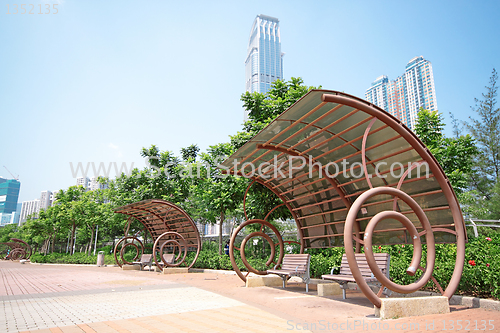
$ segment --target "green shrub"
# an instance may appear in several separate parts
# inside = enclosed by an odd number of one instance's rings
[[[311,277],[316,278],[321,278],[321,275],[326,274],[330,274],[332,268],[340,266],[342,258],[344,252],[344,248],[328,248],[324,249],[307,249],[306,253],[311,254],[310,271]]]
[[[97,262],[97,256],[92,255],[88,255],[85,253],[80,253],[78,252],[72,255],[64,253],[53,253],[45,255],[41,254],[33,254],[30,259],[31,262],[38,263],[45,263],[68,264],[91,264],[95,265]],[[105,254],[104,263],[107,265],[111,265],[115,263],[114,255],[110,254]]]
[[[459,285],[455,293],[460,294],[500,299],[500,234],[493,232],[487,236],[483,235],[476,238],[470,238],[466,245],[464,267]],[[412,277],[406,274],[406,269],[410,265],[413,253],[413,245],[394,245],[392,246],[381,246],[381,248],[375,247],[373,252],[386,252],[391,254],[390,273],[391,280],[396,283],[405,285],[414,282],[422,275],[422,271],[418,270],[416,275]],[[434,277],[444,290],[446,288],[451,278],[456,265],[456,254],[457,248],[456,244],[436,244],[436,252],[435,267],[433,273]],[[426,266],[426,247],[424,244],[421,263],[422,268]],[[438,292],[438,289],[431,280],[426,286],[426,289]]]

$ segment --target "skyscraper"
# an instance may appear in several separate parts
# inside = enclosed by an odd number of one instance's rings
[[[266,93],[274,80],[283,78],[283,58],[284,54],[281,51],[281,41],[280,36],[279,19],[260,14],[256,17],[252,26],[248,45],[247,56],[245,62],[246,91],[251,92],[255,92]]]
[[[15,179],[6,179],[0,176],[0,213],[10,214],[16,211],[18,198],[20,189],[20,182]]]
[[[432,67],[431,63],[420,56],[410,60],[406,66],[405,73],[393,81],[389,81],[386,75],[377,78],[372,84],[370,88],[366,90],[365,99],[385,110],[400,120],[411,129],[415,128],[418,110],[422,108],[432,111],[438,110],[434,82]]]

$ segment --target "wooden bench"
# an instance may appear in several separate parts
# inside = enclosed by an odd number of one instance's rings
[[[343,293],[343,299],[346,299],[346,292],[348,282],[356,282],[349,267],[346,255],[345,253],[342,258],[341,266],[333,267],[330,275],[322,275],[322,278],[326,280],[332,280],[339,283]],[[374,276],[366,260],[365,254],[356,253],[355,256],[359,268],[365,281],[370,284],[378,283],[377,279]],[[374,253],[374,255],[377,265],[382,272],[389,278],[390,256],[388,253]],[[333,270],[340,267],[340,274],[333,274]]]
[[[308,287],[310,280],[310,275],[309,271],[310,267],[310,254],[285,254],[282,265],[281,264],[281,269],[275,269],[278,267],[276,266],[271,270],[267,270],[267,274],[276,274],[280,276],[283,280],[283,288],[287,287],[286,286],[286,281],[290,278],[294,276],[300,277],[306,285],[306,292],[308,292]]]

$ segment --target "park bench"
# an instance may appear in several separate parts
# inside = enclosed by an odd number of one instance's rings
[[[163,254],[163,257],[167,263],[174,263],[175,259],[175,255],[173,254]],[[163,269],[164,264],[163,261],[159,260],[158,263],[159,267],[157,268],[162,269]]]
[[[287,287],[286,286],[286,281],[290,278],[294,276],[300,277],[306,285],[306,292],[308,292],[308,287],[310,280],[310,275],[309,271],[310,267],[310,254],[285,254],[281,267],[281,269],[276,269],[278,265],[271,270],[267,270],[267,273],[272,274],[277,274],[282,278],[283,282],[283,288]]]
[[[139,261],[136,261],[132,263],[135,265],[140,265],[140,270],[144,270],[142,269],[146,266],[149,266],[149,269],[151,269],[152,263],[152,254],[142,254]]]
[[[154,263],[153,259],[152,254],[143,254],[140,259],[140,260],[132,263],[135,265],[140,265],[140,271],[141,269],[142,271],[145,266],[149,266],[149,270],[151,270],[152,266],[156,264]],[[165,261],[169,263],[173,263],[175,259],[175,258],[174,254],[163,254]],[[162,261],[159,261],[160,269],[162,269],[164,265]]]
[[[339,283],[343,293],[343,299],[346,299],[346,289],[348,288],[347,284],[350,282],[356,282],[349,267],[346,255],[345,253],[342,258],[341,266],[333,267],[329,275],[322,275],[323,280],[332,280]],[[378,283],[371,270],[366,259],[365,254],[361,253],[356,253],[355,255],[357,264],[365,281],[369,284]],[[380,270],[389,278],[390,256],[388,253],[374,253],[376,263]],[[340,274],[333,274],[333,272],[336,268],[340,268]]]

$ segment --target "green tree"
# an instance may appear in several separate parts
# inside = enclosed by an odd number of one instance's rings
[[[163,199],[178,204],[182,204],[189,197],[190,178],[183,176],[186,167],[179,158],[169,151],[161,151],[157,146],[153,145],[149,148],[142,148],[140,155],[147,159],[148,166],[140,170],[136,168],[128,175],[123,173],[115,179],[109,182],[110,192],[110,198],[116,206],[120,206],[143,200],[152,199]],[[194,157],[199,149],[196,145],[192,145],[184,150],[188,159]]]
[[[437,111],[429,111],[422,108],[417,115],[418,119],[415,128],[415,133],[429,149],[436,158],[443,169],[454,189],[457,193],[461,193],[467,189],[469,180],[471,176],[474,163],[474,158],[477,154],[477,150],[474,139],[468,134],[452,138],[448,138],[443,135],[444,124],[442,115]]]
[[[94,239],[97,225],[104,227],[112,221],[113,211],[110,203],[108,203],[104,194],[107,190],[92,190],[94,191],[89,191],[83,194],[78,201],[74,203],[74,209],[81,219],[85,237],[85,241],[88,242],[86,248],[87,254],[91,254],[92,246],[95,244]]]
[[[18,238],[16,237],[17,233],[17,225],[13,224],[9,224],[2,227],[0,227],[0,243],[5,242],[9,242],[11,238]]]
[[[75,234],[77,227],[81,227],[84,221],[78,208],[79,203],[78,202],[86,191],[82,186],[71,186],[65,191],[61,190],[58,194],[56,199],[55,204],[60,206],[58,209],[56,218],[58,219],[63,226],[71,230],[70,241],[69,245],[70,253],[73,254],[74,252],[74,244]]]
[[[242,203],[244,191],[247,183],[246,179],[242,177],[237,177],[230,175],[223,175],[217,167],[225,158],[233,153],[233,147],[227,143],[223,143],[214,146],[210,146],[207,153],[201,153],[201,160],[204,162],[205,166],[201,171],[202,176],[197,183],[192,185],[193,191],[191,206],[197,208],[193,212],[198,219],[206,223],[214,223],[220,222],[219,229],[219,254],[223,253],[222,227],[224,222],[227,218],[239,215],[238,209]]]
[[[475,99],[476,104],[472,109],[479,119],[470,116],[470,122],[465,124],[467,128],[476,140],[479,150],[478,160],[474,167],[474,174],[472,175],[471,182],[472,189],[487,200],[491,199],[492,191],[500,176],[500,108],[497,107],[496,100],[498,88],[497,83],[498,75],[495,69],[493,69],[489,84],[486,88],[486,93],[482,93],[482,99]]]
[[[185,148],[181,148],[181,155],[183,160],[186,161],[195,161],[200,149],[197,145],[193,144]]]
[[[237,149],[244,145],[250,139],[265,127],[273,120],[291,106],[309,91],[313,89],[318,89],[322,87],[307,86],[303,84],[302,78],[292,78],[288,81],[277,80],[272,83],[269,91],[265,94],[255,92],[251,93],[247,92],[241,95],[241,99],[243,106],[248,113],[249,120],[245,122],[243,130],[235,135],[231,136],[231,144]]]

